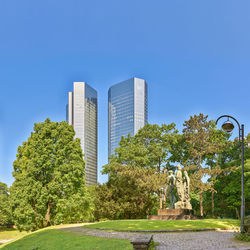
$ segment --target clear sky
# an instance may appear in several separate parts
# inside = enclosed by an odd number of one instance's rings
[[[174,0],[104,0],[39,0],[0,0],[0,174],[0,181],[12,185],[12,164],[15,159],[18,146],[30,136],[34,122],[42,122],[48,117],[55,121],[65,120],[65,106],[67,102],[67,92],[72,90],[72,81],[85,81],[98,91],[98,120],[98,160],[99,182],[107,180],[100,174],[101,166],[107,163],[108,152],[107,101],[108,88],[114,84],[132,77],[144,78],[148,84],[149,123],[168,123],[175,122],[181,131],[183,122],[193,114],[203,113],[214,119],[223,114],[232,115],[245,125],[246,133],[250,133],[250,0]]]

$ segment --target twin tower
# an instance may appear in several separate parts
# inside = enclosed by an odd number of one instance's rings
[[[119,147],[121,136],[126,136],[130,133],[133,137],[147,122],[148,118],[147,85],[144,79],[133,78],[126,81],[121,82],[110,87],[108,93],[108,155],[110,156],[115,152],[115,148]],[[75,131],[75,137],[80,139],[81,143],[81,147],[84,154],[84,158],[86,163],[85,168],[85,177],[87,185],[96,184],[97,182],[97,111],[97,91],[84,82],[73,82],[73,92],[68,92],[67,121],[71,126],[72,124]]]

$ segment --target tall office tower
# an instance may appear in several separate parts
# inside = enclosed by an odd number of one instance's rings
[[[75,137],[80,138],[82,150],[85,156],[84,157],[86,165],[85,166],[85,177],[87,185],[96,184],[97,182],[97,92],[87,84],[84,82],[73,82],[73,92],[68,92],[67,118],[67,121],[71,126],[72,124],[75,131]]]
[[[147,122],[148,117],[147,100],[147,83],[142,79],[137,78],[133,78],[117,84],[110,87],[108,94],[108,118],[109,122],[108,127],[108,155],[111,156],[114,152],[115,148],[119,147],[119,143],[122,136],[126,136],[130,133],[132,136],[136,134],[140,128],[142,128]]]

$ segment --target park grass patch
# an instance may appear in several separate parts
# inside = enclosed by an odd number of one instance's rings
[[[6,240],[13,239],[13,240],[17,239],[22,238],[22,237],[32,233],[32,232],[23,231],[21,232],[18,230],[14,228],[2,227],[0,227],[0,240]],[[89,223],[78,223],[76,224],[65,224],[50,226],[49,229],[57,229],[71,227],[76,227],[84,225]],[[36,232],[43,230],[47,230],[49,228],[44,228],[37,231]],[[33,233],[35,233],[34,231]]]
[[[20,232],[16,229],[12,228],[0,227],[0,240],[15,239],[16,239],[23,236],[27,234],[27,232]]]
[[[233,219],[202,219],[200,220],[174,220],[162,221],[156,220],[158,221],[142,220],[120,220],[100,222],[84,226],[85,228],[102,229],[110,229],[119,231],[128,230],[162,230],[185,229],[191,229],[195,230],[197,229],[218,228],[222,228],[220,229],[239,227],[241,221]]]
[[[60,230],[54,229],[49,229],[28,235],[14,242],[8,244],[1,249],[8,250],[24,249],[43,250],[49,250],[84,249],[88,250],[89,249],[121,249],[125,250],[129,249],[133,249],[133,248],[129,240],[114,239],[110,239],[91,236],[82,235],[78,235]]]

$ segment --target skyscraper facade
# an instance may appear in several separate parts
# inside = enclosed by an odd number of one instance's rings
[[[108,155],[111,156],[114,152],[115,148],[119,147],[119,143],[121,139],[121,136],[126,136],[130,133],[132,136],[136,134],[140,128],[141,128],[147,123],[148,115],[147,88],[147,84],[145,80],[137,78],[133,78],[114,85],[109,88],[108,97]]]
[[[84,154],[85,164],[85,177],[87,185],[96,184],[97,182],[97,92],[87,84],[84,82],[73,82],[73,92],[68,92],[67,118],[68,123],[73,126],[75,133],[75,137],[80,139],[81,143],[81,147]]]

